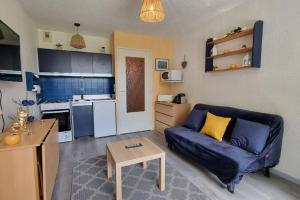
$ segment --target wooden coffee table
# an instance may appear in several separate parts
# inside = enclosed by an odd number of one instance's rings
[[[134,165],[132,164],[142,163],[144,169],[147,168],[147,161],[158,159],[160,160],[159,185],[160,190],[163,191],[165,190],[165,152],[163,151],[157,146],[148,139],[144,137],[140,137],[142,138],[137,138],[119,141],[107,144],[107,177],[110,178],[112,177],[112,166],[113,162],[115,163],[116,179],[116,200],[122,200],[122,179],[121,168],[125,166]],[[139,144],[140,143],[144,146],[132,148],[125,148],[126,145],[135,144]]]

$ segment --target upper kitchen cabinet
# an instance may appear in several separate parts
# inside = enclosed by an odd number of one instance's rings
[[[113,76],[112,73],[112,54],[90,53],[84,52],[68,51],[48,49],[38,49],[39,63],[40,75],[49,75],[72,76],[78,76],[101,77],[109,77]]]
[[[55,50],[49,49],[38,49],[39,69],[40,72],[52,73],[56,72],[61,73],[70,73],[71,71],[71,59],[70,52],[66,51]]]
[[[93,73],[93,56],[91,53],[75,52],[71,52],[71,63],[72,73]]]
[[[110,54],[93,54],[93,73],[108,74],[112,74],[112,55]]]

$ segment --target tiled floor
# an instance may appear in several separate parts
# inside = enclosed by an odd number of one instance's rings
[[[214,175],[210,174],[207,170],[175,152],[169,150],[159,137],[151,131],[146,132],[136,133],[98,139],[90,138],[82,138],[70,143],[65,143],[61,144],[60,159],[60,163],[59,170],[53,195],[53,200],[70,200],[72,177],[73,162],[78,159],[94,155],[105,155],[105,143],[127,138],[145,136],[149,138],[167,152],[167,160],[185,176],[194,183],[212,199],[221,200],[293,200],[300,199],[300,187],[287,181],[275,176],[268,178],[264,177],[261,173],[252,174],[245,176],[240,184],[236,187],[234,195],[230,194],[222,184],[217,179]]]

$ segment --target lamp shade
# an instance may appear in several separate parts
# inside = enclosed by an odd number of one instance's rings
[[[164,20],[165,16],[164,10],[162,5],[161,0],[143,0],[143,2],[142,7],[140,13],[140,18],[142,21],[154,23],[152,22],[160,22]]]
[[[71,39],[70,46],[75,47],[73,48],[81,49],[86,48],[86,45],[83,37],[79,34],[74,34],[76,35],[73,35]]]
[[[86,48],[85,40],[84,40],[83,36],[81,36],[78,32],[79,26],[80,28],[80,23],[74,23],[74,25],[76,28],[76,32],[77,32],[76,34],[72,36],[71,40],[70,45],[71,46],[75,48],[80,49]]]

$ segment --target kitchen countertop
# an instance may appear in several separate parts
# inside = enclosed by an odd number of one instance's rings
[[[67,103],[82,102],[91,102],[106,101],[116,101],[116,99],[114,98],[106,98],[104,99],[82,99],[84,100],[80,99],[75,99],[77,100],[72,99],[66,100],[59,102],[61,100],[42,101],[40,103],[40,104],[55,103]]]
[[[99,99],[85,100],[74,100],[70,102],[73,104],[81,104],[88,103],[86,104],[91,103],[92,103],[104,101],[113,101],[113,102],[117,100],[111,98],[109,99]]]
[[[87,105],[91,105],[94,103],[106,101],[107,102],[113,102],[117,101],[113,98],[107,98],[101,97],[103,98],[86,99],[80,100],[82,99],[78,98],[70,100],[64,100],[58,101],[60,100],[54,101],[56,100],[47,101],[43,103],[40,104],[42,112],[47,111],[57,110],[70,109],[70,107],[75,106]]]

